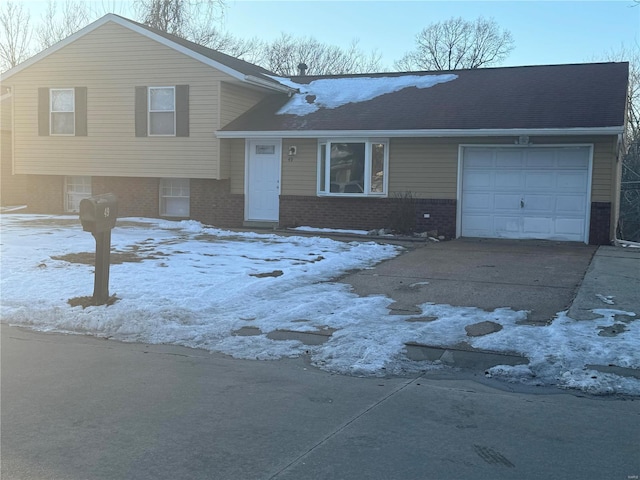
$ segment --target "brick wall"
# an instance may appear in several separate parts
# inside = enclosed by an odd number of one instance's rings
[[[416,231],[437,231],[437,234],[451,238],[455,236],[456,212],[456,200],[415,199],[413,203],[407,201],[403,204],[401,200],[393,198],[357,198],[280,196],[280,225],[285,227],[304,226],[344,229],[354,229],[369,230],[387,228],[392,228],[398,216],[405,214],[405,209],[410,207],[410,214]],[[430,219],[423,219],[424,213],[430,213]]]
[[[244,195],[230,194],[230,180],[192,179],[190,183],[190,191],[191,199],[190,208],[191,218],[205,224],[228,228],[241,227],[243,223],[244,215]]]
[[[28,213],[55,214],[59,214],[64,213],[64,176],[40,175],[28,175],[26,180]]]
[[[594,245],[607,245],[611,243],[610,232],[611,204],[608,202],[592,202],[591,206],[589,244]]]
[[[158,217],[159,213],[159,179],[155,178],[121,177],[92,177],[92,194],[95,195],[107,193],[111,193],[115,194],[118,200],[118,217]]]

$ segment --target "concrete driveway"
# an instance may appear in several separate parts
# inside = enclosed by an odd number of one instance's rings
[[[490,311],[502,307],[529,311],[527,323],[544,324],[552,320],[557,313],[568,309],[584,276],[597,247],[576,243],[544,241],[521,241],[490,239],[458,239],[452,241],[426,244],[390,260],[382,263],[372,269],[359,271],[342,278],[342,282],[351,284],[358,295],[384,294],[396,301],[391,307],[394,313],[403,314],[419,311],[418,305],[427,302],[457,306],[473,306]]]

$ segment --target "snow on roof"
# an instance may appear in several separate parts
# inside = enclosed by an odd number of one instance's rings
[[[300,92],[295,95],[276,113],[280,115],[289,114],[304,116],[323,108],[333,109],[349,103],[357,103],[367,101],[383,95],[395,92],[411,87],[420,89],[429,88],[435,85],[455,80],[458,76],[454,74],[442,74],[438,75],[411,75],[376,77],[327,78],[314,80],[307,84],[301,84],[282,77],[271,77],[284,85],[296,89]]]

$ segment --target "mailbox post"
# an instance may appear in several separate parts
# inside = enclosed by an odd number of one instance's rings
[[[117,197],[113,194],[98,195],[81,200],[79,212],[81,222],[84,231],[91,232],[95,239],[96,243],[94,287],[93,300],[95,305],[101,305],[106,304],[109,298],[109,277],[110,261],[111,231],[115,225],[117,217]]]

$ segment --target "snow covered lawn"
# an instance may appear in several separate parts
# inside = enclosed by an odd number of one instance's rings
[[[139,218],[120,219],[112,234],[112,264],[110,274],[110,292],[119,298],[112,306],[72,307],[68,300],[93,294],[93,269],[91,253],[95,251],[95,242],[74,217],[12,214],[0,216],[1,238],[1,322],[31,327],[39,330],[88,334],[132,342],[175,344],[221,352],[237,357],[264,360],[308,354],[313,364],[328,371],[358,375],[396,374],[443,366],[407,360],[403,343],[411,341],[430,345],[453,346],[463,340],[478,348],[524,354],[531,362],[526,366],[498,366],[490,370],[492,376],[510,381],[531,384],[551,384],[598,393],[640,394],[640,380],[589,370],[589,364],[640,368],[640,323],[633,312],[598,310],[598,320],[575,322],[562,313],[547,327],[516,325],[525,313],[502,308],[491,313],[474,308],[424,303],[421,315],[389,315],[390,298],[383,296],[359,297],[350,291],[350,286],[332,281],[349,270],[367,268],[401,253],[400,247],[365,241],[341,242],[319,237],[230,232],[208,227],[193,221],[173,222]],[[334,332],[324,344],[309,346],[295,340],[272,340],[266,335],[277,330],[305,332]],[[483,337],[467,338],[464,326],[484,321],[500,323],[503,330]],[[622,321],[627,331],[611,337],[597,335],[604,329]],[[250,330],[258,335],[239,335]]]

